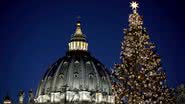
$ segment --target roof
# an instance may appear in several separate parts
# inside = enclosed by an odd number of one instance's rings
[[[59,59],[53,64],[49,67],[44,75],[43,79],[40,82],[40,84],[37,90],[37,92],[36,96],[42,95],[43,94],[47,94],[53,92],[59,91],[62,92],[65,90],[76,91],[76,90],[81,91],[97,92],[101,92],[107,94],[112,94],[111,89],[111,84],[108,71],[103,64],[93,57],[87,52],[77,51],[73,51],[71,52],[67,52],[65,56]]]

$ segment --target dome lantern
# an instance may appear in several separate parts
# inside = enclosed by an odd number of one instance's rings
[[[88,43],[87,43],[85,35],[82,33],[81,27],[81,23],[79,20],[76,24],[76,30],[74,34],[72,34],[71,40],[68,44],[69,48],[69,51],[80,51],[78,50],[83,51],[88,51]]]

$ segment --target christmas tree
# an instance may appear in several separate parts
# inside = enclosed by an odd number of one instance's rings
[[[135,104],[174,104],[174,99],[170,89],[168,89],[166,82],[166,76],[164,71],[161,66],[161,61],[160,57],[156,54],[155,46],[150,40],[150,38],[146,30],[143,26],[143,19],[139,14],[137,11],[138,6],[139,7],[138,3],[133,1],[131,5],[133,11],[129,16],[129,27],[128,29],[124,29],[124,33],[125,35],[123,40],[121,50],[122,48],[120,60],[121,58],[121,62],[120,64],[116,64],[113,71],[113,76],[114,80],[113,87],[115,94],[116,103]]]

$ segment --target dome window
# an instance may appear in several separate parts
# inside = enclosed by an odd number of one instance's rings
[[[62,64],[67,64],[69,62],[66,61]]]
[[[100,66],[100,63],[97,63],[98,66]]]
[[[79,76],[78,72],[74,72],[74,78],[80,77]]]
[[[76,59],[75,64],[79,64],[79,61],[77,60]]]
[[[86,64],[90,64],[90,61],[87,61]]]
[[[93,73],[89,73],[89,79],[93,79],[94,75]]]
[[[60,73],[59,76],[59,78],[64,78],[64,74],[62,73]]]

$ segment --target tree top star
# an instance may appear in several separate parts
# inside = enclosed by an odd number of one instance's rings
[[[130,6],[133,10],[137,10],[138,7],[139,9],[139,5],[136,1],[132,1],[130,4]]]

